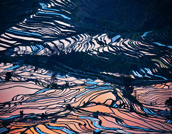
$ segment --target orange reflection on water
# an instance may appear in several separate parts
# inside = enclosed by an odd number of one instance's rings
[[[34,84],[34,82],[4,82],[6,83],[2,82],[0,84],[0,102],[3,103],[1,102],[11,101],[12,98],[17,95],[24,94],[32,94],[39,90],[40,88],[41,90],[41,87]]]

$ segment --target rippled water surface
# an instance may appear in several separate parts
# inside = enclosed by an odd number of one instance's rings
[[[172,120],[170,106],[165,105],[165,101],[172,96],[172,28],[170,25],[158,30],[135,32],[118,32],[110,31],[111,27],[110,17],[105,18],[104,22],[99,22],[103,20],[100,12],[91,17],[87,14],[96,13],[93,9],[97,9],[96,1],[90,2],[87,0],[82,2],[66,0],[57,0],[43,1],[39,0],[37,4],[37,11],[28,10],[29,14],[21,21],[6,29],[0,36],[0,133],[52,134],[59,133],[65,134],[86,133],[104,134],[115,133],[137,134],[154,133],[172,133]],[[115,20],[112,25],[116,25]],[[113,7],[107,4],[106,6]]]

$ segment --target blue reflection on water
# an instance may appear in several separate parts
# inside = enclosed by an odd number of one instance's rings
[[[120,128],[110,128],[99,125],[99,121],[101,120],[94,118],[90,117],[80,116],[80,118],[84,119],[88,119],[94,122],[93,123],[93,124],[95,127],[107,130],[120,130]]]
[[[125,127],[135,129],[140,129],[146,131],[155,132],[168,133],[166,132],[171,133],[171,131],[164,131],[151,129],[143,128],[135,126],[130,126],[123,124],[119,121],[117,119],[118,124],[119,124]]]
[[[47,128],[51,129],[62,130],[62,131],[67,133],[68,134],[74,134],[76,133],[72,131],[63,127],[52,126],[46,125]]]
[[[41,5],[42,9],[48,8],[46,7],[48,6],[44,3],[38,3]]]
[[[97,90],[101,90],[114,89],[111,87],[101,87],[93,86],[91,87],[86,87],[88,88],[92,88],[94,89],[90,89],[76,96],[76,98],[77,98],[91,91]]]
[[[36,94],[42,93],[52,89],[48,88],[45,88],[47,89],[42,89],[35,93]]]
[[[11,70],[21,67],[21,65],[16,65],[12,67],[10,67],[4,70]]]
[[[40,134],[48,134],[43,132],[39,129],[39,128],[35,127],[36,131]]]
[[[17,115],[13,116],[5,118],[0,118],[0,120],[8,120],[13,119],[19,117],[20,117],[20,115]]]
[[[7,32],[13,33],[19,35],[33,36],[36,36],[41,37],[41,34],[37,33],[30,32],[22,31],[14,29],[10,29],[6,31],[9,31]]]
[[[48,15],[46,14],[53,15],[58,15],[66,19],[71,20],[71,18],[59,13],[53,13],[40,11],[38,13],[40,14],[44,14]]]

